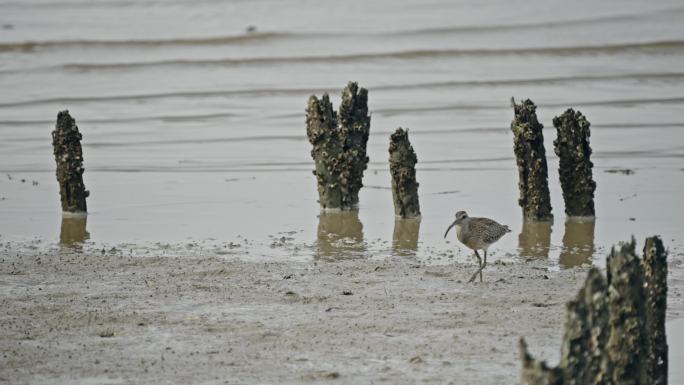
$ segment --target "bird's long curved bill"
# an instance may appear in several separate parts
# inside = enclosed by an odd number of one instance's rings
[[[450,229],[456,225],[456,221],[454,221],[447,229],[444,235],[444,237],[445,239],[447,235],[450,230]]]

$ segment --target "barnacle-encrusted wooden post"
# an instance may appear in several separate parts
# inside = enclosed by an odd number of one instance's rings
[[[570,384],[592,384],[601,381],[601,366],[606,361],[600,357],[608,339],[607,325],[609,321],[608,306],[608,284],[606,280],[598,269],[592,268],[589,272],[586,279],[575,300],[570,301],[567,305],[567,313],[565,327],[565,332],[561,348],[561,361],[559,366],[563,368],[566,382]]]
[[[527,351],[527,345],[522,338],[520,342],[521,357],[523,362],[521,374],[522,384],[547,385],[560,385],[571,384],[580,385],[599,384],[601,380],[604,349],[607,339],[608,333],[606,329],[608,321],[607,294],[607,281],[597,269],[592,268],[589,272],[584,285],[580,290],[575,300],[570,301],[567,305],[567,312],[564,335],[561,350],[561,360],[558,367],[548,367],[545,362],[534,359]]]
[[[565,211],[568,216],[576,216],[591,217],[595,216],[594,201],[594,193],[596,186],[592,174],[593,164],[590,159],[592,151],[589,143],[590,131],[590,124],[580,112],[569,109],[561,115],[552,119],[557,131],[557,138],[554,142],[554,150],[559,159],[559,173],[565,206]]]
[[[367,98],[367,89],[359,88],[356,83],[350,82],[343,91],[339,114],[334,113],[328,94],[324,94],[320,100],[312,95],[309,99],[307,107],[307,136],[313,147],[311,155],[315,163],[314,175],[316,175],[319,195],[319,202],[322,209],[339,209],[346,210],[353,209],[358,203],[358,193],[362,186],[363,173],[369,160],[366,154],[366,149],[370,126],[370,117],[368,113]]]
[[[311,155],[315,163],[313,174],[317,177],[317,184],[321,208],[343,208],[343,195],[340,184],[341,174],[341,167],[343,147],[341,133],[337,128],[337,117],[327,94],[324,94],[320,100],[313,95],[309,99],[307,109],[307,135],[312,146]]]
[[[666,253],[658,236],[646,239],[643,260],[635,256],[635,241],[627,243],[612,249],[607,261],[607,271],[606,278],[595,268],[590,271],[584,285],[575,299],[567,304],[567,315],[559,365],[553,368],[531,357],[522,338],[520,345],[523,364],[522,371],[522,383],[532,385],[567,385],[632,384],[636,385],[667,384],[667,344],[665,334],[665,323],[667,280]]]
[[[536,114],[536,107],[531,100],[525,100],[518,104],[512,98],[511,102],[514,109],[514,118],[511,124],[511,129],[514,135],[514,147],[519,175],[519,183],[520,197],[518,202],[522,209],[524,218],[539,221],[545,221],[552,220],[550,197],[548,185],[548,174],[542,130],[543,125],[538,122]]]
[[[609,365],[612,369],[608,374],[607,378],[614,384],[650,384],[646,377],[646,339],[645,310],[643,283],[643,267],[635,253],[635,241],[621,245],[618,249],[613,248],[607,260],[608,304],[608,329],[609,334],[605,349]]]
[[[348,166],[350,176],[348,179],[349,200],[353,206],[359,203],[358,194],[362,186],[363,173],[367,167],[369,160],[366,149],[369,136],[370,126],[370,117],[368,109],[368,91],[363,88],[359,88],[356,82],[349,82],[342,94],[342,99],[338,114],[340,127],[344,134],[346,152],[345,153],[346,163]]]
[[[85,215],[87,212],[86,199],[90,194],[85,188],[83,180],[83,155],[80,141],[82,138],[74,119],[69,115],[68,111],[62,111],[58,113],[56,127],[52,133],[53,145],[53,150],[56,162],[56,175],[59,183],[62,209],[63,213],[67,215]]]
[[[662,385],[667,384],[668,372],[668,348],[665,331],[665,327],[667,304],[667,254],[660,239],[656,237],[651,237],[646,239],[643,251],[644,255],[644,282],[646,301],[645,319],[647,326],[649,340],[647,346],[647,374],[652,384]]]
[[[420,211],[418,193],[418,188],[419,184],[416,180],[415,164],[417,163],[417,158],[408,137],[408,130],[399,128],[390,136],[389,155],[390,168],[392,179],[392,189],[395,213],[396,216],[402,218],[414,218],[420,216]]]

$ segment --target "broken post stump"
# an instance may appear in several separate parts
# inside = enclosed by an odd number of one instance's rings
[[[581,112],[569,109],[561,115],[552,119],[557,131],[557,138],[554,142],[554,150],[559,159],[559,174],[565,205],[565,211],[568,216],[576,216],[591,217],[595,216],[594,201],[594,193],[596,185],[592,175],[593,164],[590,159],[592,151],[589,143],[590,131],[590,124]]]
[[[540,221],[548,221],[552,220],[550,197],[548,185],[548,174],[542,130],[544,126],[539,123],[536,114],[536,107],[532,101],[528,99],[516,104],[514,99],[510,99],[514,110],[514,118],[511,124],[511,129],[514,135],[514,149],[519,175],[519,188],[520,192],[519,203],[523,211],[523,218]]]
[[[644,275],[644,288],[646,299],[646,321],[649,340],[647,346],[647,376],[652,384],[663,385],[667,384],[668,372],[668,348],[665,330],[667,302],[667,254],[660,239],[656,237],[651,237],[646,239],[643,251]]]
[[[392,178],[392,190],[395,213],[396,216],[402,218],[415,218],[420,216],[420,211],[418,193],[418,188],[419,184],[416,180],[416,175],[415,166],[417,162],[417,158],[408,137],[408,130],[399,128],[390,136],[389,154],[390,170]]]
[[[355,208],[358,203],[358,193],[362,186],[363,173],[367,166],[369,159],[366,154],[366,149],[370,126],[370,117],[367,104],[367,89],[357,87],[357,83],[349,82],[342,94],[342,101],[338,113],[334,112],[328,95],[324,94],[320,100],[314,94],[309,98],[306,111],[307,117],[307,136],[313,147],[311,155],[315,163],[314,174],[317,178],[317,184],[319,195],[319,202],[322,209],[334,209],[349,210]]]
[[[520,345],[523,364],[522,371],[522,383],[530,385],[564,385],[568,384],[585,385],[612,384],[643,385],[652,384],[667,385],[667,345],[665,333],[665,321],[667,286],[667,254],[659,237],[646,238],[643,260],[635,255],[635,240],[612,249],[607,259],[606,278],[595,268],[591,269],[583,286],[575,299],[568,303],[566,321],[559,366],[551,368],[541,361],[535,359],[528,353],[525,341],[521,338]]]
[[[53,144],[53,148],[56,164],[56,174],[60,189],[61,204],[63,213],[69,215],[85,215],[87,212],[86,199],[90,194],[85,188],[83,180],[83,154],[80,141],[82,137],[74,120],[66,110],[58,113],[56,127],[52,134]]]

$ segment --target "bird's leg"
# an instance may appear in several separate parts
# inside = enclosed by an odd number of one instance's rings
[[[481,267],[480,268],[480,272],[479,274],[480,278],[480,282],[483,282],[482,274],[482,270],[486,267],[487,262],[486,257],[487,259],[487,250],[484,250],[484,261]]]
[[[478,264],[479,268],[473,275],[469,280],[468,283],[473,282],[477,276],[481,271],[482,267],[482,260],[477,251],[478,250],[474,250],[476,256],[478,260]]]
[[[482,271],[486,266],[486,250],[484,250],[484,262],[480,264],[479,269],[476,271],[468,282],[472,282],[478,275],[479,273],[480,281],[481,282],[483,282]],[[478,261],[481,263],[480,258],[478,254]]]

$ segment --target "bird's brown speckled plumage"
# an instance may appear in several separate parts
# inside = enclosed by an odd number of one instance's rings
[[[485,250],[493,243],[499,240],[504,235],[510,231],[507,226],[499,224],[499,223],[489,218],[471,217],[466,220],[457,230],[457,238],[466,246],[474,250],[481,249]]]

